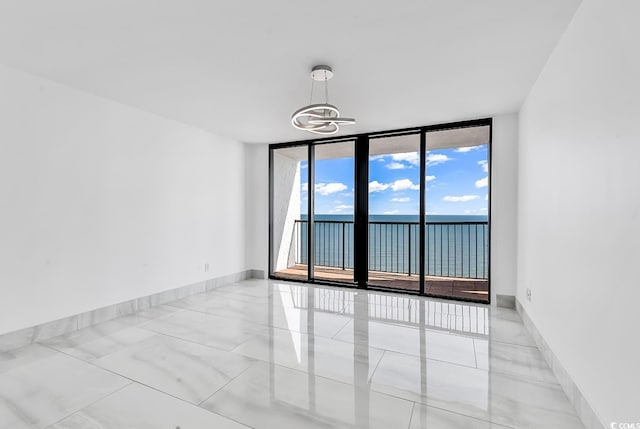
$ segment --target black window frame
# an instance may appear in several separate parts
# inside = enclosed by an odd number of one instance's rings
[[[269,144],[269,227],[268,260],[268,278],[274,280],[381,291],[451,300],[484,304],[491,304],[491,253],[492,215],[491,217],[493,117],[415,127],[309,139]],[[489,164],[488,179],[488,231],[487,274],[488,294],[486,300],[436,295],[425,293],[425,260],[424,255],[426,214],[425,210],[426,182],[426,135],[430,132],[482,126],[489,126],[488,157]],[[420,134],[420,164],[419,263],[420,289],[416,291],[374,286],[368,284],[368,267],[366,254],[363,258],[360,253],[366,253],[368,248],[368,186],[369,138],[401,136],[407,134]],[[313,234],[314,199],[312,195],[314,175],[314,150],[316,145],[354,140],[355,173],[354,184],[354,243],[359,243],[354,248],[354,282],[336,282],[324,279],[313,278],[314,261],[313,256],[314,249]],[[273,155],[275,150],[298,146],[307,146],[308,154],[307,180],[309,192],[308,204],[307,251],[307,280],[295,279],[274,275],[272,258],[274,177],[273,166]]]

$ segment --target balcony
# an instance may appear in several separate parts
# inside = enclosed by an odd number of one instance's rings
[[[489,234],[488,222],[427,222],[425,226],[425,293],[435,296],[479,300],[486,300],[488,296],[488,256]],[[419,222],[369,222],[369,285],[400,290],[419,291],[420,284],[419,269]],[[337,221],[317,220],[315,224],[315,257],[314,278],[340,282],[353,282],[354,274],[353,236],[354,224],[350,221]],[[299,219],[295,221],[288,261],[292,262],[288,267],[275,273],[279,277],[300,280],[307,280],[308,249],[306,241],[308,225],[308,220]]]

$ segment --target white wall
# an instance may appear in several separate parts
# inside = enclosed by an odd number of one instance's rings
[[[244,145],[214,136],[194,128],[103,99],[0,65],[0,334],[104,306],[245,269],[245,164]],[[204,263],[210,263],[210,271],[205,273]]]
[[[269,158],[268,144],[247,144],[246,149],[246,167],[247,171],[246,192],[246,206],[247,210],[246,227],[246,244],[247,266],[252,269],[262,270],[268,277],[268,241],[269,215],[268,211],[269,201]]]
[[[518,298],[549,345],[607,428],[610,422],[640,422],[640,336],[639,332],[640,278],[638,267],[640,260],[640,59],[638,54],[640,3],[636,0],[584,0],[528,97],[520,113],[519,172]],[[531,303],[526,300],[526,288],[533,290]]]
[[[301,173],[300,162],[276,151],[273,157],[273,175],[274,179],[273,190],[273,205],[274,209],[272,221],[273,225],[273,266],[275,271],[283,270],[295,264],[295,254],[292,250],[296,248],[294,239],[295,221],[300,218],[301,196],[300,190],[301,182]]]
[[[516,296],[516,283],[517,261],[516,252],[517,230],[517,208],[518,114],[501,115],[493,117],[491,164],[491,282],[492,305],[496,303],[496,294],[512,296]]]

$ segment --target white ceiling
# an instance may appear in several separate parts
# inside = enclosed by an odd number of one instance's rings
[[[312,65],[325,62],[333,67],[336,74],[330,85],[330,101],[341,109],[344,116],[356,116],[357,125],[343,128],[342,134],[417,126],[517,111],[581,0],[428,0],[406,1],[326,0],[321,2],[285,0],[260,1],[168,0],[0,0],[0,62],[89,92],[245,142],[273,142],[306,139],[313,135],[292,128],[289,121],[291,113],[309,101],[310,82],[308,73]]]

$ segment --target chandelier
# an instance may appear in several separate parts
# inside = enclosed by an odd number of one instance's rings
[[[328,81],[334,76],[331,67],[324,65],[317,65],[312,68],[310,76],[312,80],[311,89],[310,104],[295,111],[291,118],[292,125],[297,129],[323,135],[331,135],[337,133],[340,125],[350,125],[355,124],[355,119],[341,117],[337,107],[328,103]],[[313,104],[313,97],[314,85],[316,81],[324,81],[325,103]]]

